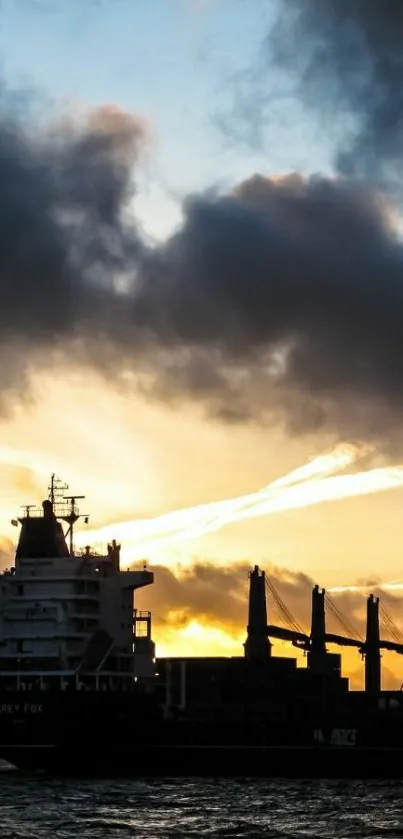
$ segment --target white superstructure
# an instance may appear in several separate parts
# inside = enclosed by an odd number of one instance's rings
[[[134,609],[134,590],[153,583],[153,574],[145,569],[120,571],[120,546],[112,541],[105,555],[98,555],[89,548],[77,556],[73,548],[73,526],[79,515],[73,497],[69,506],[61,511],[54,498],[54,485],[52,479],[50,500],[44,501],[41,512],[37,513],[26,507],[25,516],[18,520],[21,527],[14,567],[0,574],[0,689],[63,689],[132,690],[152,683],[155,671],[155,649],[151,637],[151,614]],[[67,522],[69,527],[65,534],[60,520]],[[65,541],[70,534],[70,547]]]

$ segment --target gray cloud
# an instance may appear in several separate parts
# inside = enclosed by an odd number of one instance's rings
[[[266,38],[265,48],[269,58],[293,80],[304,103],[318,110],[322,122],[327,115],[334,134],[335,124],[340,123],[340,143],[337,154],[337,167],[344,174],[357,176],[401,187],[401,163],[403,136],[403,94],[401,82],[403,67],[403,7],[399,0],[280,0],[278,21]]]
[[[0,123],[0,173],[1,191],[0,214],[0,266],[1,312],[0,349],[3,361],[1,379],[4,390],[23,391],[27,373],[67,341],[95,345],[101,341],[104,325],[110,335],[118,327],[115,319],[119,313],[118,296],[115,292],[116,277],[137,254],[142,247],[134,225],[125,216],[126,207],[132,195],[131,167],[137,158],[144,131],[140,122],[112,107],[105,107],[80,117],[61,119],[45,129],[40,129],[31,122],[24,124],[7,109]]]
[[[285,422],[296,433],[324,430],[338,435],[400,441],[403,390],[400,361],[403,355],[402,302],[403,246],[394,225],[393,211],[379,194],[343,179],[333,180],[317,177],[305,180],[297,174],[273,181],[256,175],[229,194],[206,194],[187,198],[182,227],[164,243],[153,246],[146,242],[133,215],[134,179],[146,136],[142,122],[116,108],[106,107],[43,125],[4,113],[0,123],[0,346],[2,403],[29,394],[30,374],[58,359],[93,366],[115,383],[133,383],[150,397],[166,400],[199,399],[208,412],[227,421]]]
[[[144,267],[134,302],[134,316],[140,327],[145,323],[150,337],[170,350],[160,361],[161,370],[170,383],[206,400],[213,409],[228,418],[251,417],[263,420],[285,416],[288,426],[300,432],[325,427],[343,434],[383,436],[398,426],[403,393],[400,384],[402,277],[403,251],[386,204],[372,192],[343,181],[331,181],[318,177],[307,180],[295,175],[274,181],[257,176],[242,184],[233,195],[189,201],[182,229]]]

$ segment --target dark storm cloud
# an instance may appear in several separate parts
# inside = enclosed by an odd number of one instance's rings
[[[111,309],[116,277],[130,259],[134,258],[141,246],[135,228],[124,216],[125,207],[132,193],[131,166],[136,161],[144,130],[138,121],[114,108],[104,107],[81,117],[59,120],[45,130],[11,116],[8,108],[0,123],[0,295],[0,344],[3,388],[19,391],[25,373],[37,363],[39,356],[59,347],[67,340],[81,340],[89,324],[94,345],[103,331],[105,321],[108,331],[114,331],[118,305]]]
[[[190,201],[182,230],[145,264],[134,302],[134,317],[138,324],[146,324],[150,335],[170,349],[159,363],[166,379],[207,401],[214,410],[235,417],[265,418],[282,413],[290,427],[304,431],[327,426],[343,434],[376,435],[390,432],[397,423],[402,408],[401,363],[402,351],[403,251],[387,208],[377,196],[344,182],[317,178],[305,180],[297,175],[274,181],[257,176],[242,184],[232,196]]]
[[[333,127],[339,119],[343,127],[337,160],[338,168],[345,174],[363,177],[401,186],[403,135],[403,6],[400,0],[295,0],[279,0],[279,16],[276,24],[266,39],[266,48],[270,57],[297,82],[298,91],[305,103],[318,109],[321,119],[329,116]]]
[[[389,207],[377,194],[343,180],[308,179],[295,175],[273,181],[255,175],[230,194],[193,196],[184,203],[184,220],[178,232],[158,247],[145,242],[133,218],[133,168],[141,156],[145,138],[144,127],[137,119],[110,106],[41,126],[4,116],[0,124],[0,353],[3,402],[27,393],[30,373],[63,358],[71,363],[88,363],[115,382],[132,383],[154,397],[166,400],[198,399],[210,413],[230,421],[285,421],[292,430],[307,432],[322,428],[337,434],[384,439],[399,435],[403,405],[402,248]]]

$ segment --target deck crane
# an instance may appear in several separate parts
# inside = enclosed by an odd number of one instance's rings
[[[381,640],[379,618],[380,600],[371,593],[367,599],[366,639],[359,638],[359,633],[343,616],[337,606],[324,589],[315,584],[312,593],[311,626],[309,634],[297,623],[281,599],[272,582],[267,580],[265,573],[256,565],[250,574],[247,638],[244,645],[245,655],[250,661],[263,663],[268,660],[272,652],[271,637],[291,642],[294,646],[308,653],[308,667],[318,673],[329,674],[340,670],[340,656],[329,653],[326,644],[333,644],[343,647],[355,647],[365,659],[365,691],[371,694],[378,694],[381,689],[381,650],[391,650],[403,655],[403,638],[387,614],[385,608],[381,606],[381,612],[394,636],[395,641]],[[266,590],[270,593],[280,614],[289,625],[285,627],[267,623]],[[345,631],[346,635],[326,632],[325,603],[331,610]]]

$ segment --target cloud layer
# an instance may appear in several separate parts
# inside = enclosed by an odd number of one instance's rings
[[[283,422],[297,434],[323,429],[337,436],[400,441],[403,393],[400,359],[403,355],[402,302],[403,249],[394,208],[373,188],[348,179],[304,178],[297,174],[271,179],[255,175],[226,194],[190,195],[183,205],[183,224],[173,236],[156,246],[147,242],[135,217],[135,176],[148,134],[139,118],[111,106],[78,112],[48,123],[10,114],[10,90],[0,118],[0,178],[2,193],[0,212],[0,336],[2,405],[29,393],[30,374],[57,361],[91,365],[115,383],[138,387],[151,398],[199,401],[209,413],[228,421]],[[289,13],[294,10],[299,30],[307,35],[310,18],[297,13],[292,0],[283,0]],[[330,20],[332,5],[326,2],[316,24]],[[316,9],[314,0],[305,8]]]

